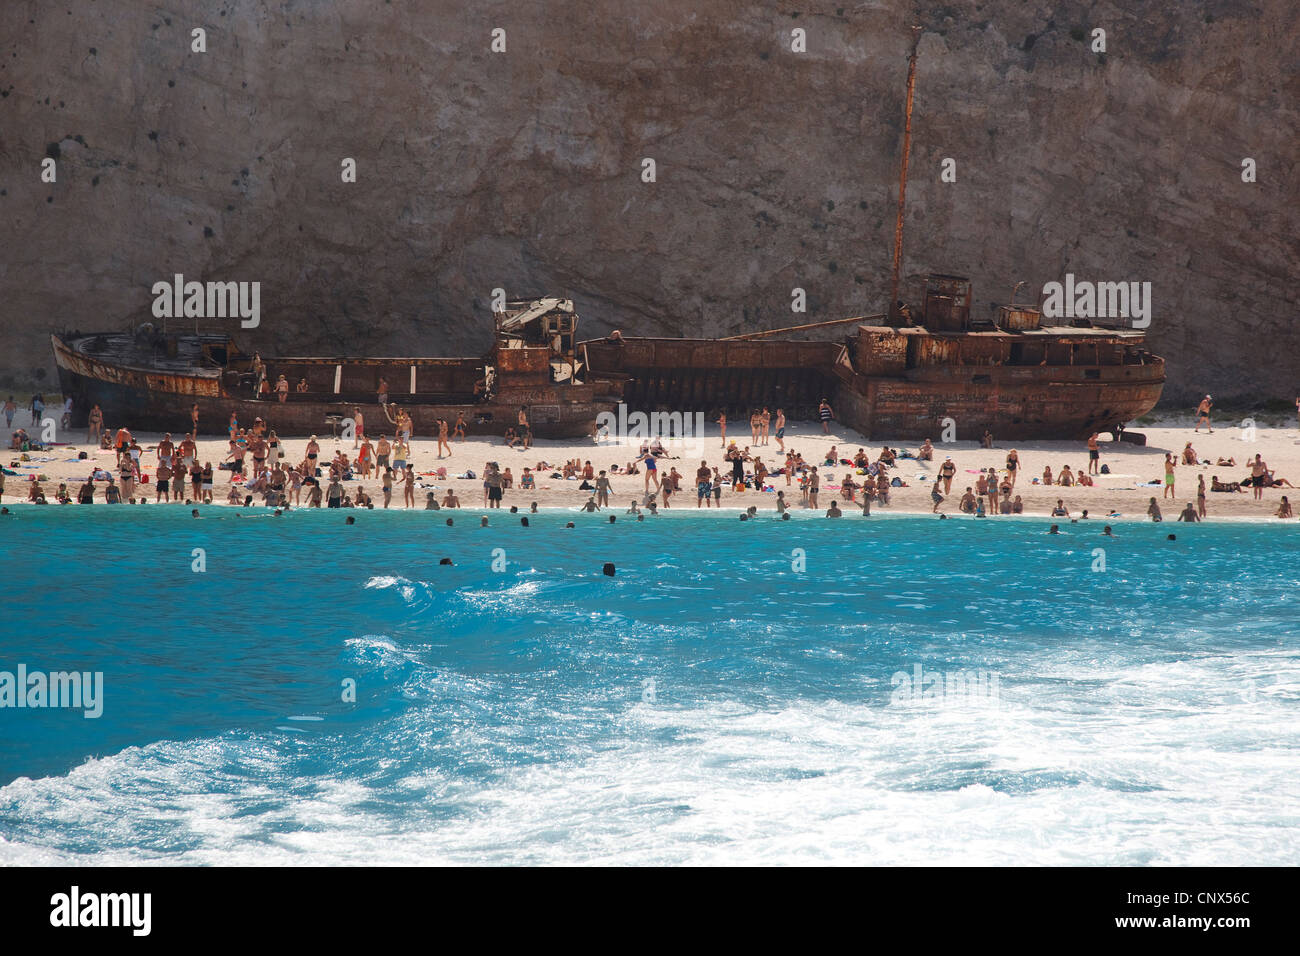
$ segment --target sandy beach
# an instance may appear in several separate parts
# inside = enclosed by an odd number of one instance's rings
[[[1167,419],[1131,429],[1147,436],[1146,446],[1102,440],[1100,460],[1111,472],[1094,477],[1094,487],[1044,485],[1033,482],[1047,467],[1087,471],[1088,453],[1084,441],[995,442],[991,450],[972,442],[935,443],[934,461],[901,459],[891,474],[907,484],[892,490],[889,506],[873,505],[873,514],[932,512],[931,486],[945,457],[951,456],[957,470],[951,494],[939,507],[940,513],[959,514],[959,495],[976,481],[975,471],[992,467],[1003,473],[1008,449],[1018,450],[1021,466],[1013,493],[1022,497],[1025,514],[1048,516],[1060,497],[1073,518],[1086,508],[1093,519],[1118,511],[1123,520],[1145,520],[1149,498],[1156,497],[1170,522],[1188,502],[1195,502],[1198,475],[1239,482],[1250,472],[1246,463],[1258,452],[1280,478],[1300,482],[1300,434],[1295,427],[1258,427],[1252,433],[1234,425],[1196,433],[1189,415],[1184,422]],[[504,508],[579,509],[592,493],[578,488],[582,481],[550,477],[569,458],[591,462],[595,470],[624,467],[636,457],[638,448],[612,440],[536,441],[530,449],[508,448],[498,436],[475,436],[452,442],[452,454],[438,459],[436,438],[416,434],[411,444],[417,479],[417,508],[424,509],[427,492],[454,488],[464,510],[484,509],[483,470],[489,460],[511,470],[515,484],[504,493]],[[57,485],[64,481],[73,497],[88,473],[87,464],[112,470],[114,453],[87,445],[80,431],[72,444],[29,453],[27,462],[11,449],[3,460],[8,469],[3,504],[26,503],[30,475],[37,474],[52,504]],[[790,422],[784,444],[818,467],[823,479],[819,507],[824,510],[833,498],[853,517],[860,506],[848,506],[837,489],[849,466],[821,466],[832,444],[839,458],[852,458],[860,447],[876,460],[883,445],[915,454],[917,442],[868,440],[833,421],[828,435],[814,422]],[[665,442],[671,458],[660,463],[661,476],[674,466],[684,477],[668,508],[697,510],[693,476],[702,458],[726,471],[716,425],[711,425],[703,439]],[[1208,519],[1272,519],[1282,495],[1294,495],[1286,488],[1268,488],[1259,502],[1250,493],[1207,493]],[[777,488],[797,514],[802,509],[797,479],[787,486],[785,476],[769,477],[773,492],[723,490],[720,510],[727,514],[756,505],[760,512],[774,510]],[[1179,465],[1176,470],[1176,498],[1163,497],[1162,482],[1164,454],[1171,451],[1178,461],[1189,440],[1202,461],[1234,458],[1237,466]],[[621,514],[633,499],[644,501],[645,483],[644,474],[611,476],[611,510]],[[228,442],[211,437],[199,439],[199,461],[217,464],[227,458]],[[152,477],[157,465],[158,432],[134,435],[143,448],[142,471]],[[353,457],[352,443],[319,434],[322,462],[327,463],[340,448]],[[774,438],[767,445],[749,448],[771,469],[784,463]],[[301,461],[309,436],[283,437],[287,462]],[[216,471],[213,503],[226,508],[231,472]],[[344,482],[349,495],[361,484],[381,508],[380,481],[373,477]],[[536,491],[518,487],[524,469],[543,462],[555,466],[538,472]],[[728,435],[744,446],[750,438],[747,427],[739,435],[733,422]],[[395,487],[392,508],[402,508],[401,486]],[[29,425],[25,409],[15,418],[14,427]],[[427,474],[441,467],[448,471],[446,481]],[[102,504],[105,482],[97,482],[96,504]],[[147,501],[154,503],[153,484],[146,486]],[[454,477],[473,470],[476,479]],[[89,457],[78,461],[76,453],[85,450]]]

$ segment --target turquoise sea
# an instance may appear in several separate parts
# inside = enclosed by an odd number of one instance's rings
[[[89,720],[77,709],[0,707],[0,863],[794,863],[1293,864],[1300,854],[1299,530],[1274,524],[1118,524],[1112,541],[1093,520],[1047,536],[1045,520],[894,517],[741,521],[692,511],[643,521],[555,511],[533,516],[527,529],[504,510],[479,529],[478,511],[405,513],[204,509],[160,507],[17,507],[0,522],[0,562],[5,580],[0,672],[103,672],[103,716]]]

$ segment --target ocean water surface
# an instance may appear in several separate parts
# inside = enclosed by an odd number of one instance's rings
[[[1266,524],[1117,524],[1113,541],[1091,520],[1047,536],[1045,520],[893,517],[740,521],[691,511],[610,526],[604,514],[542,513],[526,528],[504,510],[479,529],[477,512],[399,513],[202,509],[161,507],[19,507],[0,524],[4,601],[0,670],[103,672],[103,716],[89,720],[76,709],[0,708],[0,864],[76,863],[279,864],[438,863],[1293,864],[1300,854],[1300,686],[1297,528]]]

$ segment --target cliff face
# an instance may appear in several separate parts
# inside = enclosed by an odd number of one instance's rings
[[[1297,384],[1297,104],[1300,100],[1300,26],[1289,0],[1092,3],[1040,0],[783,4],[616,0],[587,4],[258,0],[6,2],[0,10],[0,328],[0,381],[55,390],[48,331],[116,327],[148,313],[152,283],[182,272],[187,279],[261,281],[263,324],[240,340],[277,352],[476,353],[488,344],[490,292],[571,294],[591,336],[619,326],[631,334],[724,334],[873,312],[887,303],[910,23],[921,23],[904,274],[939,270],[973,277],[976,316],[987,316],[1022,278],[1029,296],[1071,271],[1078,279],[1151,281],[1154,300],[1150,345],[1170,361],[1168,396],[1292,395]],[[57,183],[40,182],[40,160],[57,157]],[[791,314],[791,288],[807,290],[808,313]],[[342,159],[356,159],[357,183],[341,182]],[[205,29],[207,53],[191,52],[192,28]],[[1242,183],[1244,157],[1258,163],[1258,182]],[[807,53],[791,52],[793,29],[805,29]],[[956,183],[941,182],[943,159],[956,160]],[[1106,54],[1090,50],[1096,27],[1106,30]],[[505,53],[490,50],[495,28],[505,30]],[[655,160],[656,182],[642,181],[643,159]]]

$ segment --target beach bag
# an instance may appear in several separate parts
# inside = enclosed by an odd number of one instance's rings
[[[1100,474],[1110,474],[1110,470],[1108,464],[1102,464],[1100,468]]]

